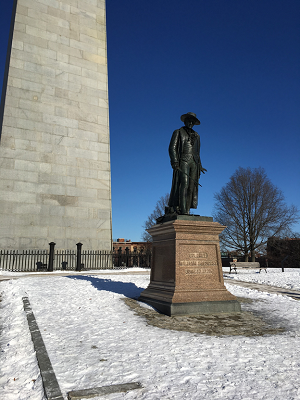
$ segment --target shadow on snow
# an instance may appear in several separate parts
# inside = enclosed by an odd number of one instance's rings
[[[90,276],[68,276],[69,279],[89,281],[97,290],[102,290],[110,292],[118,293],[130,298],[137,298],[144,289],[145,288],[137,287],[134,283],[118,281],[113,281],[110,279],[103,279]]]

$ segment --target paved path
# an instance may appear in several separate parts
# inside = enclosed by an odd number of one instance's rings
[[[262,284],[255,283],[251,282],[237,281],[239,280],[229,279],[224,277],[224,281],[227,283],[234,285],[241,286],[247,288],[270,293],[280,294],[285,295],[297,300],[300,300],[300,291],[292,290],[279,287]]]

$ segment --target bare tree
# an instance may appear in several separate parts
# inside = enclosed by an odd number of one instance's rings
[[[263,168],[257,168],[253,169],[240,167],[231,177],[228,183],[215,196],[216,201],[214,214],[215,220],[227,227],[220,237],[221,243],[234,250],[240,251],[244,254],[246,262],[250,253],[251,257],[251,261],[255,261],[255,250],[265,244],[269,237],[278,236],[289,229],[292,224],[298,221],[299,217],[297,208],[293,205],[289,207],[285,204],[283,193],[269,181]]]
[[[156,219],[164,215],[165,213],[165,207],[168,206],[169,198],[169,193],[162,196],[161,196],[159,200],[157,202],[154,210],[148,217],[143,226],[145,230],[142,235],[142,240],[147,242],[151,242],[152,241],[152,237],[151,236],[146,230],[150,228],[156,224]]]

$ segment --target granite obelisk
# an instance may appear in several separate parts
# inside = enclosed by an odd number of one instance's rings
[[[111,192],[107,68],[105,0],[15,0],[14,5],[0,112],[1,141],[0,146],[0,248],[11,249],[33,249],[47,248],[50,241],[56,242],[56,248],[73,248],[79,240],[86,249],[111,250]]]

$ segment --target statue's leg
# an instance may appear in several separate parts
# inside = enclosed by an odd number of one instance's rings
[[[182,162],[180,166],[181,171],[180,172],[180,186],[179,191],[180,209],[180,213],[183,214],[188,214],[189,210],[187,206],[187,194],[189,183],[189,166],[187,162]]]
[[[194,161],[193,159],[189,164],[189,177],[190,177],[188,186],[187,191],[187,205],[186,209],[189,214],[192,203],[192,199],[195,182],[197,182],[197,166]]]

